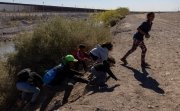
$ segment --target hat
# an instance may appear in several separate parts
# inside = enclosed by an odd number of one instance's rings
[[[75,56],[71,55],[66,55],[65,57],[65,61],[68,62],[77,62],[78,60],[73,57]]]

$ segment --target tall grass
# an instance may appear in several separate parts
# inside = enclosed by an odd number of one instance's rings
[[[128,13],[129,15],[129,9],[127,8],[119,8],[115,10],[111,10],[99,13],[95,15],[96,20],[101,21],[106,25],[114,26],[116,23],[117,22],[121,19],[124,18]]]
[[[0,61],[0,75],[1,73],[0,78],[0,109],[1,111],[9,106],[10,102],[13,101],[13,96],[17,93],[15,93],[13,85],[14,85],[13,82],[13,77],[12,77],[9,75],[6,62],[4,62]]]

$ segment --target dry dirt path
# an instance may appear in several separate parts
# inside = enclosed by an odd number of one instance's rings
[[[82,97],[76,101],[68,104],[64,106],[59,109],[61,111],[180,111],[180,20],[180,13],[160,13],[162,14],[157,14],[152,28],[151,34],[151,38],[149,40],[145,40],[148,49],[147,56],[147,61],[152,65],[150,69],[142,70],[140,66],[140,57],[141,51],[139,47],[128,59],[129,65],[126,67],[122,66],[120,59],[132,45],[132,37],[137,28],[145,18],[145,14],[133,14],[129,15],[123,20],[119,24],[112,28],[114,48],[112,54],[116,59],[117,63],[113,70],[113,71],[117,76],[121,80],[117,82],[111,79],[107,82],[110,85],[120,84],[120,86],[113,89],[113,91],[99,92],[94,93],[90,92],[87,93]],[[84,90],[80,89],[73,89],[74,93],[79,94]]]

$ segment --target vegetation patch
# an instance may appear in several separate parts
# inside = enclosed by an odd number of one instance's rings
[[[119,9],[106,11],[104,12],[98,13],[94,15],[97,21],[103,22],[106,26],[111,26],[111,27],[115,25],[116,25],[117,22],[122,19],[128,14],[129,14],[129,9],[127,8],[117,8]]]

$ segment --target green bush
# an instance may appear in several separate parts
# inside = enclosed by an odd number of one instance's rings
[[[119,8],[115,10],[111,10],[99,13],[95,15],[96,20],[101,21],[106,25],[114,26],[118,20],[122,19],[123,18],[128,14],[129,14],[129,9],[127,8]]]
[[[48,22],[44,23],[42,23],[35,29],[33,33],[27,33],[19,35],[19,39],[16,43],[15,45],[17,50],[15,54],[11,55],[8,61],[9,64],[18,71],[24,68],[28,67],[40,73],[42,73],[46,70],[61,62],[61,59],[64,55],[69,54],[74,50],[75,50],[78,44],[82,43],[86,44],[89,48],[95,46],[95,44],[102,43],[106,41],[111,41],[109,28],[102,26],[97,25],[93,22],[89,21],[69,20],[61,18],[58,17],[53,19]]]

